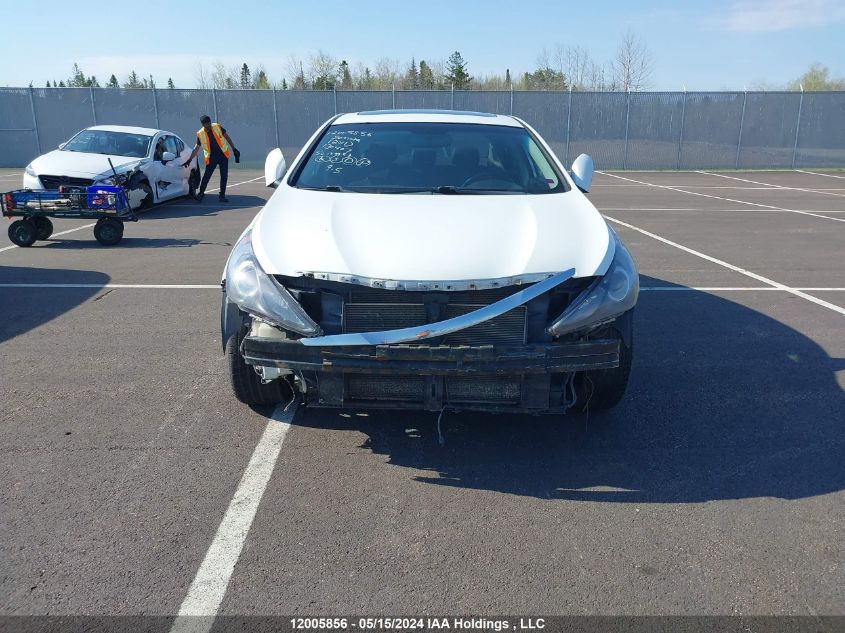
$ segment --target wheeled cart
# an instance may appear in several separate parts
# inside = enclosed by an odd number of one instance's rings
[[[9,225],[8,234],[11,241],[21,247],[31,246],[35,241],[48,239],[54,230],[50,218],[97,219],[93,232],[99,244],[108,246],[115,245],[122,239],[125,221],[135,222],[138,218],[130,208],[126,191],[122,186],[106,185],[92,185],[87,187],[62,187],[57,190],[16,190],[0,195],[0,207],[3,215],[10,219],[17,218]]]

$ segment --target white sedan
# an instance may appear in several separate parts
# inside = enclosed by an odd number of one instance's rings
[[[280,149],[272,150],[265,167],[267,184],[277,190],[234,246],[225,269],[221,327],[235,397],[251,405],[299,398],[310,407],[374,407],[562,413],[571,408],[608,409],[623,397],[632,364],[633,311],[639,291],[638,272],[629,252],[583,192],[589,190],[593,172],[592,159],[581,154],[569,174],[541,137],[524,122],[513,117],[475,113],[401,110],[340,115],[319,129],[287,170]]]
[[[199,169],[196,159],[187,167],[181,167],[190,157],[192,147],[172,132],[141,127],[102,125],[83,129],[57,149],[40,156],[27,165],[23,179],[23,188],[57,190],[61,185],[78,187],[107,182],[113,175],[109,159],[117,173],[135,172],[128,183],[130,205],[133,209],[147,208],[156,203],[185,195],[193,196],[199,182]]]

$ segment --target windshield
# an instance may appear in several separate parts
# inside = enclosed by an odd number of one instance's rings
[[[392,193],[541,194],[565,191],[567,186],[547,155],[525,128],[482,124],[444,123],[362,123],[330,126],[309,154],[291,184],[299,188],[375,193]]]
[[[143,158],[148,155],[149,147],[152,137],[147,135],[110,131],[85,129],[80,132],[64,145],[63,151],[68,151],[105,154],[137,158]]]

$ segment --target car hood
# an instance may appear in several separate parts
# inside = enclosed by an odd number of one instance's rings
[[[574,190],[559,194],[523,195],[364,194],[310,191],[281,185],[253,223],[252,249],[266,273],[293,276],[324,273],[364,277],[373,280],[435,281],[504,279],[574,269],[577,277],[603,274],[612,258],[615,243],[603,218],[581,192]]]
[[[58,150],[54,150],[33,160],[31,164],[34,171],[39,175],[44,174],[88,178],[93,178],[102,174],[111,174],[111,169],[108,160],[110,158],[117,171],[139,163],[143,159],[131,157]]]

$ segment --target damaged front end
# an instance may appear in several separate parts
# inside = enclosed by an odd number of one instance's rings
[[[305,404],[324,407],[403,408],[431,410],[456,409],[561,413],[575,405],[581,385],[578,378],[620,367],[620,355],[631,346],[631,316],[638,289],[636,270],[626,250],[617,242],[616,255],[607,272],[599,277],[574,277],[574,270],[507,279],[454,282],[390,282],[319,273],[293,277],[265,274],[253,255],[248,231],[235,249],[227,266],[222,311],[223,344],[238,335],[240,357],[266,382],[281,379],[295,386]]]

